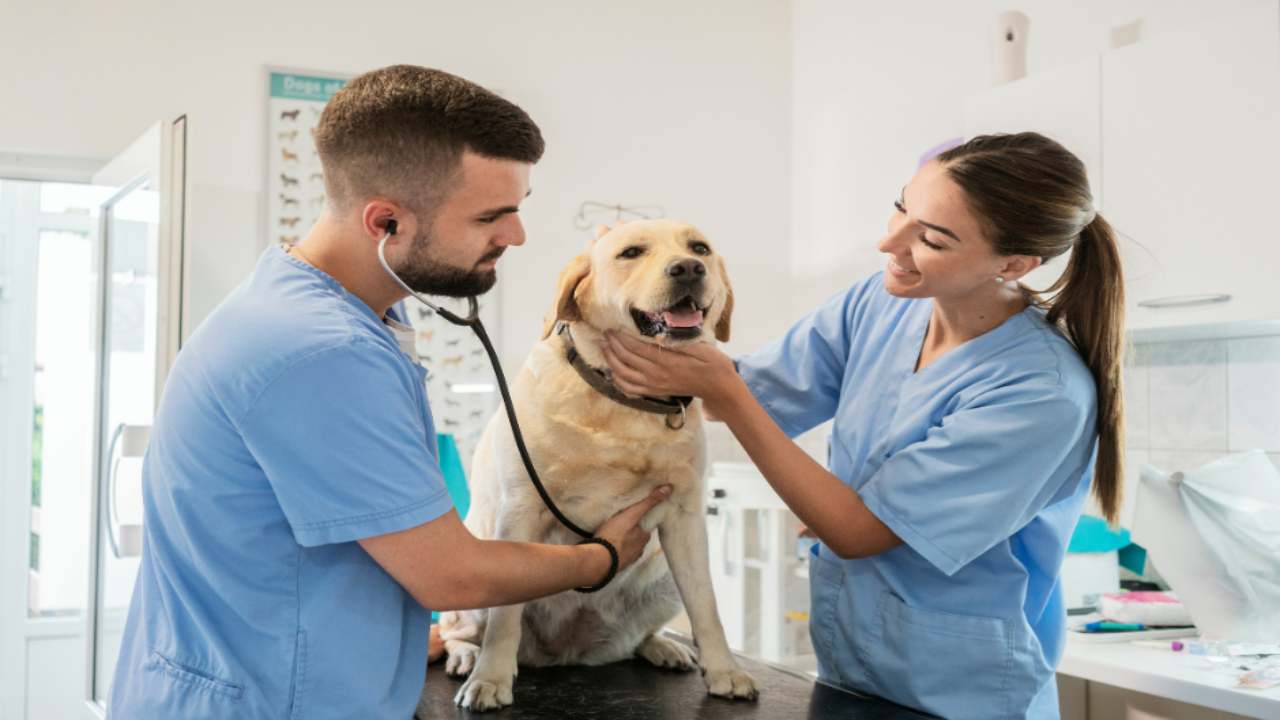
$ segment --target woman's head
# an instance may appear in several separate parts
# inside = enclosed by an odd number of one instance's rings
[[[965,193],[939,161],[925,164],[903,189],[895,201],[887,232],[878,248],[891,256],[883,280],[889,293],[902,297],[934,297],[944,302],[972,298],[976,295],[991,295],[1014,288],[1013,282],[1040,264],[1041,258],[1036,254],[1023,255],[1000,252],[992,239],[989,223],[976,209]],[[1005,285],[995,282],[996,276],[1009,283]]]
[[[1093,488],[1104,515],[1114,521],[1119,505],[1122,475],[1123,407],[1120,387],[1124,297],[1120,260],[1113,229],[1095,210],[1084,164],[1060,144],[1038,133],[980,136],[943,153],[922,168],[904,189],[880,249],[892,256],[884,282],[890,293],[906,297],[933,297],[942,300],[1019,292],[1015,281],[1044,262],[1072,251],[1064,274],[1040,296],[1029,294],[1030,299],[1047,310],[1047,319],[1065,332],[1089,367],[1097,385],[1098,454]]]

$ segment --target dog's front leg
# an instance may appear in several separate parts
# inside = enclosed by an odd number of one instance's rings
[[[520,641],[523,604],[513,604],[490,609],[479,657],[471,674],[455,696],[455,703],[465,708],[480,711],[495,709],[513,704],[513,682],[517,674],[517,660]],[[538,514],[533,512],[506,512],[500,517],[495,530],[496,539],[525,542],[532,541],[536,529],[539,525]]]
[[[737,664],[729,649],[716,607],[709,569],[708,545],[705,521],[699,505],[692,507],[672,507],[658,529],[661,544],[690,620],[694,639],[698,647],[700,665],[710,694],[730,698],[757,699],[758,691],[755,681]]]

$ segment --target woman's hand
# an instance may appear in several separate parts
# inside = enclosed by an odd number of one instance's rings
[[[619,332],[606,332],[607,339],[604,354],[611,370],[614,384],[625,393],[635,396],[668,397],[673,396],[695,396],[703,399],[704,408],[709,415],[724,417],[723,407],[737,385],[741,382],[731,359],[709,343],[694,343],[674,348],[647,343]]]

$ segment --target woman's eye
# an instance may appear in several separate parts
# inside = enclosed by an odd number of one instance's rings
[[[632,259],[641,256],[644,252],[644,248],[633,246],[627,248],[620,253],[619,257],[622,258]]]
[[[904,205],[901,200],[895,200],[893,204],[897,212],[905,214],[906,210]]]
[[[690,245],[691,250],[698,255],[709,255],[711,252],[709,246],[701,242],[695,242]]]
[[[922,232],[918,235],[918,239],[925,245],[930,248],[936,250],[940,250],[944,248],[941,245],[931,242],[927,239],[926,234]]]

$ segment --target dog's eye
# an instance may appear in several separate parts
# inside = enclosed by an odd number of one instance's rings
[[[707,255],[711,254],[711,250],[709,246],[702,242],[695,242],[690,244],[690,249],[695,253],[699,255]]]
[[[621,252],[618,257],[622,258],[631,259],[641,256],[645,252],[644,248],[637,246],[631,246]]]

